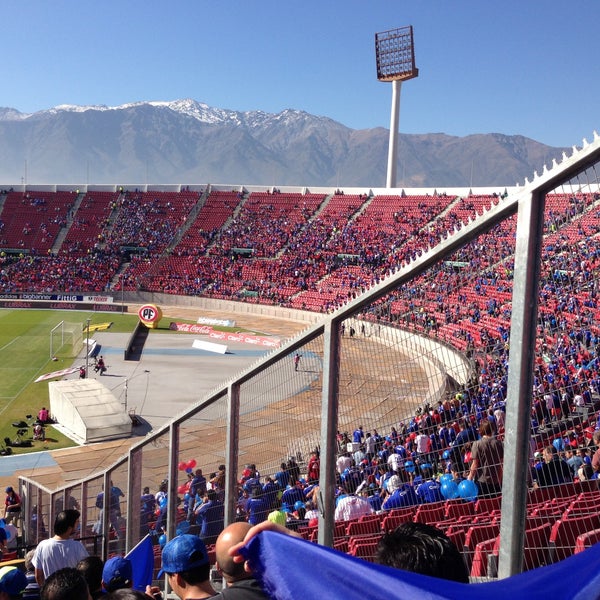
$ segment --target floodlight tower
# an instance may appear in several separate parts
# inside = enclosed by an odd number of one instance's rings
[[[415,66],[413,35],[413,29],[411,25],[375,34],[375,43],[377,70],[377,79],[384,82],[392,82],[392,99],[388,157],[386,187],[391,188],[396,187],[397,156],[398,146],[398,133],[400,102],[401,82],[418,76],[418,70]]]

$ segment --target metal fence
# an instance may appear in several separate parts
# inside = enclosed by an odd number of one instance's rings
[[[598,137],[508,197],[473,196],[443,200],[446,207],[433,221],[421,205],[399,202],[400,219],[412,228],[410,242],[389,252],[408,259],[372,286],[363,283],[360,270],[349,266],[342,277],[322,284],[348,288],[348,302],[221,387],[140,443],[106,472],[59,490],[48,490],[31,479],[21,478],[21,491],[30,510],[24,517],[28,545],[45,537],[57,511],[63,506],[78,506],[82,512],[82,534],[91,550],[104,556],[130,549],[147,533],[148,524],[138,499],[147,485],[154,494],[164,481],[168,497],[179,501],[156,507],[149,521],[164,520],[166,537],[173,537],[187,521],[187,483],[198,467],[208,479],[222,464],[226,523],[242,516],[247,494],[240,495],[240,477],[255,466],[262,484],[266,477],[274,478],[292,458],[306,481],[308,459],[315,448],[320,454],[320,480],[310,493],[319,514],[317,528],[304,527],[303,533],[315,541],[352,553],[356,546],[352,531],[335,524],[336,495],[349,474],[340,472],[339,456],[349,453],[362,480],[365,500],[384,490],[374,461],[386,466],[397,445],[408,451],[393,466],[402,484],[432,476],[440,485],[441,501],[430,503],[428,515],[420,505],[401,518],[429,521],[444,529],[460,547],[473,576],[505,576],[562,558],[575,551],[573,537],[597,528],[598,510],[580,508],[597,483],[571,465],[573,481],[557,486],[535,454],[550,446],[557,451],[551,459],[570,460],[569,443],[585,465],[595,449],[591,441],[600,389],[597,287],[600,251],[600,194],[596,169],[600,154]],[[471,470],[474,436],[462,444],[452,443],[452,436],[466,428],[475,428],[488,419],[503,447],[502,496],[485,499],[481,482],[476,492],[461,483]],[[117,494],[124,493],[105,510],[97,498],[105,489]],[[555,525],[582,516],[561,534]],[[365,436],[355,443],[354,432],[362,426]],[[375,530],[385,529],[384,511]],[[580,498],[579,510],[571,505]]]

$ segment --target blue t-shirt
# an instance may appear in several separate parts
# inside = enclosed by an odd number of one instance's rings
[[[271,509],[268,502],[263,496],[259,498],[252,498],[248,500],[246,507],[248,515],[248,522],[252,525],[256,525],[266,520]]]
[[[436,480],[428,480],[419,485],[416,490],[416,494],[420,503],[431,503],[445,500],[444,499],[441,492],[441,485]]]
[[[282,493],[281,500],[282,504],[286,504],[291,507],[293,507],[297,501],[305,502],[306,498],[305,497],[304,492],[301,488],[294,486],[287,489]]]
[[[418,504],[418,498],[412,485],[408,484],[403,484],[402,486],[394,491],[385,502],[384,510],[390,510],[398,508],[402,508],[412,506]]]
[[[224,527],[224,504],[218,501],[208,501],[202,505],[196,514],[196,523],[200,525],[199,538],[209,538],[218,536]]]

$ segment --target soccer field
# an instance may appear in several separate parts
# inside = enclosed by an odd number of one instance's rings
[[[3,308],[0,312],[0,441],[9,436],[11,440],[15,437],[16,429],[11,423],[23,420],[29,414],[35,416],[40,408],[48,405],[48,382],[33,383],[41,374],[66,368],[72,366],[76,356],[70,344],[70,336],[65,335],[63,345],[60,329],[55,332],[53,343],[53,353],[58,359],[53,362],[50,357],[50,341],[51,331],[62,321],[75,324],[83,329],[89,317],[92,323],[113,320],[113,314],[108,320],[106,315],[79,311],[17,310]],[[53,432],[50,447],[55,448],[71,445],[71,441]],[[42,442],[34,442],[34,448],[43,449]],[[32,450],[13,448],[14,453]]]

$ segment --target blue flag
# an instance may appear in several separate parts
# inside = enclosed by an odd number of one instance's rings
[[[133,588],[140,591],[145,592],[147,585],[151,585],[153,577],[154,563],[154,557],[153,546],[151,537],[147,535],[125,556],[131,561],[133,570]]]
[[[555,564],[526,572],[506,579],[485,583],[463,584],[373,564],[304,540],[274,532],[265,531],[252,539],[242,552],[251,565],[255,575],[270,598],[277,600],[305,600],[309,598],[342,598],[346,600],[369,600],[419,598],[423,600],[505,600],[509,598],[526,598],[530,600],[547,600],[553,598],[564,600],[589,600],[600,599],[600,544]]]

